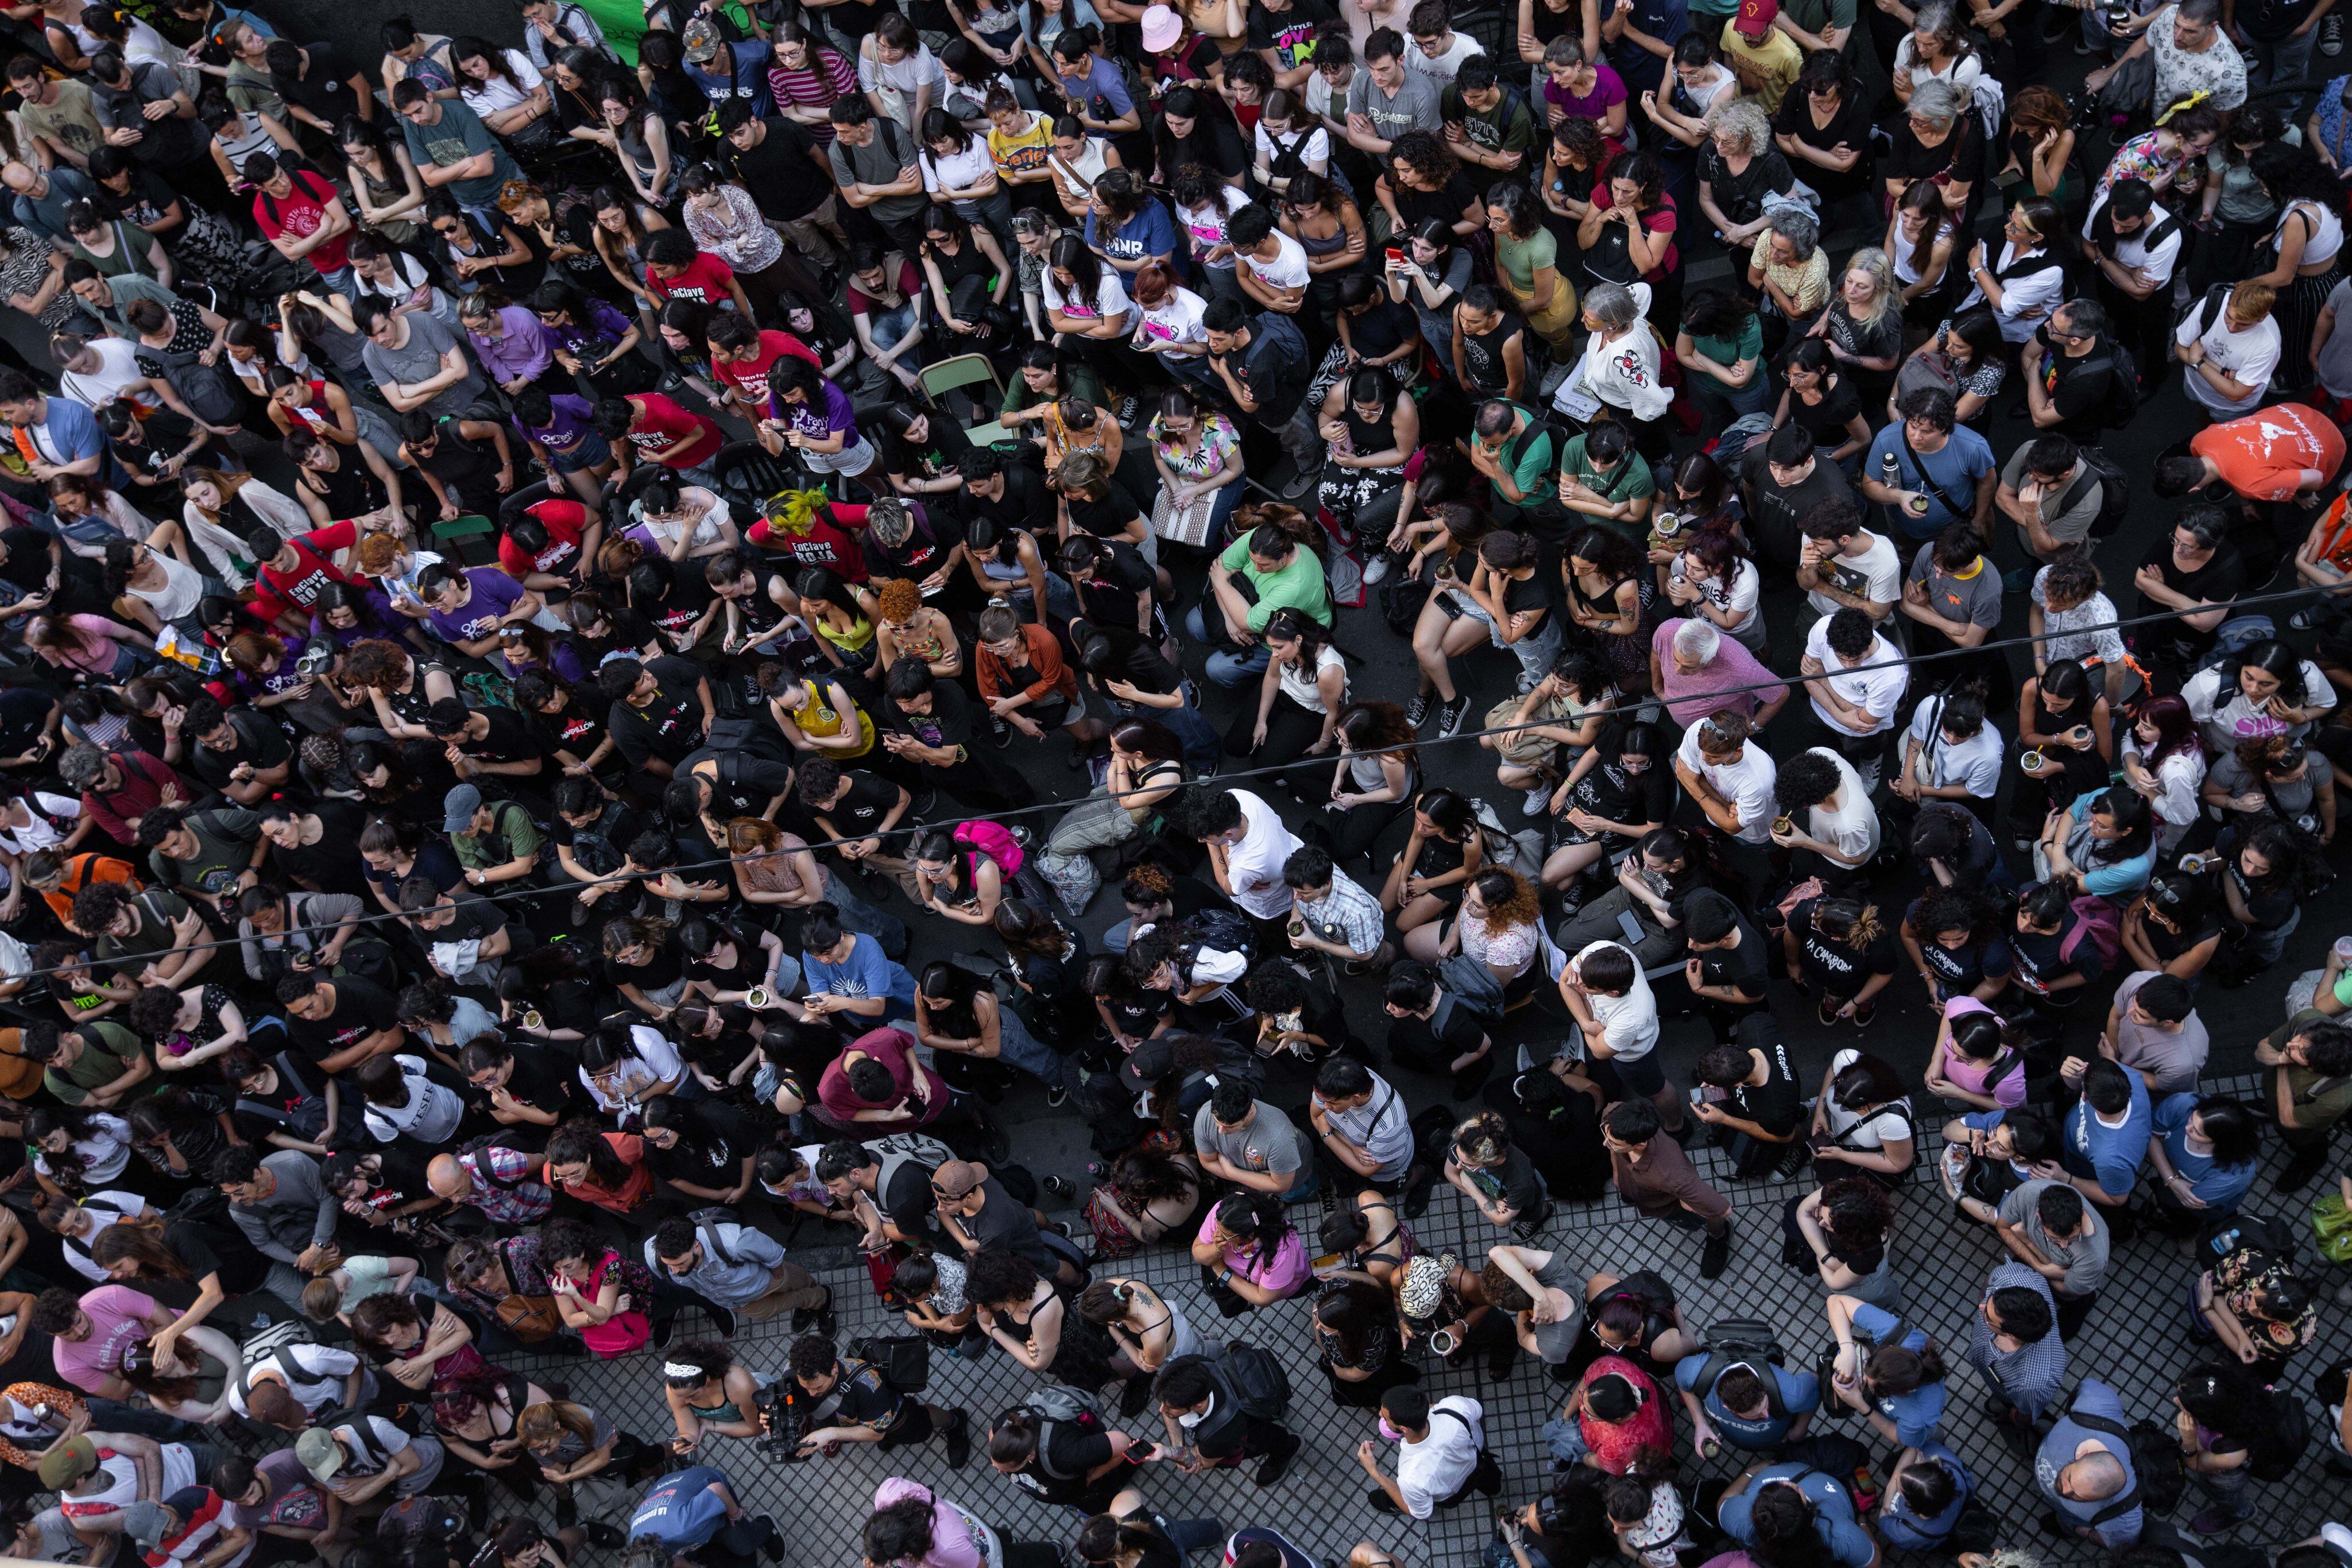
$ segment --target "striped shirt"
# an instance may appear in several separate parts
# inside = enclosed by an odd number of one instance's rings
[[[472,1153],[460,1153],[454,1157],[470,1179],[471,1190],[463,1201],[477,1207],[496,1223],[517,1226],[535,1224],[551,1213],[554,1194],[548,1186],[528,1178],[533,1166],[530,1155],[492,1145]]]

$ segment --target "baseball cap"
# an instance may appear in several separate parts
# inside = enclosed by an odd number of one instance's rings
[[[1735,30],[1750,38],[1760,38],[1770,27],[1779,14],[1777,0],[1741,0],[1734,23]]]
[[[170,1506],[184,1526],[190,1516],[203,1509],[207,1489],[200,1487],[183,1488],[163,1503],[141,1500],[126,1504],[120,1510],[124,1532],[138,1545],[150,1548],[159,1545],[167,1534],[167,1521],[163,1510]],[[183,1499],[193,1499],[183,1505]]]
[[[985,1168],[974,1163],[961,1160],[951,1160],[941,1165],[933,1174],[932,1184],[935,1192],[945,1197],[959,1199],[968,1195],[984,1181],[986,1175]]]
[[[1145,11],[1141,24],[1141,39],[1147,52],[1157,53],[1166,50],[1176,42],[1181,32],[1181,21],[1175,10],[1167,5],[1153,5]]]
[[[1146,1040],[1118,1067],[1119,1081],[1131,1092],[1140,1093],[1149,1092],[1174,1068],[1172,1047],[1164,1040]]]
[[[314,1427],[300,1432],[294,1446],[297,1458],[315,1479],[323,1481],[332,1479],[345,1466],[345,1456],[332,1434],[325,1428]]]
[[[724,40],[717,26],[707,18],[698,18],[688,23],[683,34],[684,57],[689,63],[706,64],[719,55]]]
[[[44,1487],[52,1490],[61,1490],[77,1482],[97,1468],[98,1458],[95,1445],[89,1437],[83,1436],[52,1445],[41,1457],[37,1467],[38,1478]]]
[[[478,787],[469,783],[460,783],[449,789],[445,797],[444,832],[455,832],[469,830],[475,814],[483,805],[482,792]]]

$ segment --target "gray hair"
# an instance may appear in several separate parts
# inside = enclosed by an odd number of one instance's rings
[[[1940,80],[1928,80],[1916,86],[1906,110],[1908,114],[1940,126],[1949,126],[1960,110],[1958,96],[1951,85]]]
[[[1788,205],[1776,208],[1766,215],[1768,228],[1789,241],[1800,264],[1810,260],[1816,252],[1820,236],[1819,224],[1811,214],[1799,206]]]
[[[1703,664],[1712,661],[1720,649],[1721,632],[1714,622],[1699,617],[1683,620],[1672,635],[1672,644],[1675,653]]]
[[[1643,314],[1634,297],[1626,286],[1613,283],[1602,283],[1592,287],[1585,296],[1584,308],[1606,330],[1621,331],[1633,325]]]
[[[1746,97],[1719,100],[1705,118],[1710,134],[1728,134],[1742,141],[1749,156],[1760,155],[1772,146],[1772,131],[1770,122],[1757,103]]]

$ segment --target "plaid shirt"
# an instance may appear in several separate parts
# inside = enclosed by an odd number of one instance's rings
[[[1297,903],[1296,912],[1307,922],[1312,935],[1344,946],[1359,957],[1370,957],[1384,939],[1385,915],[1378,901],[1345,873],[1335,870],[1328,898],[1317,904]]]
[[[552,1209],[554,1195],[550,1186],[526,1178],[533,1166],[531,1157],[513,1150],[493,1145],[454,1156],[471,1180],[471,1192],[463,1201],[481,1209],[493,1222],[513,1226],[534,1224],[547,1218]]]
[[[2056,1402],[2065,1376],[2066,1348],[2054,1328],[2041,1339],[2005,1354],[1996,1350],[1992,1329],[1980,1312],[1973,1316],[1967,1361],[1977,1368],[1993,1392],[2002,1395],[2030,1416],[2037,1416]],[[2038,1292],[2055,1312],[2049,1282],[2031,1266],[2013,1260],[1992,1269],[1984,1298],[2003,1288],[2021,1287]]]

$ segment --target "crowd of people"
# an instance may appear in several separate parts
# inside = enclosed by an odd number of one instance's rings
[[[2352,1100],[2352,941],[2298,973],[2352,761],[2352,531],[2340,480],[2352,402],[2352,89],[2331,0],[2052,5],[1808,0],[1202,0],[522,4],[456,37],[383,20],[378,61],[216,0],[9,7],[2,297],[40,327],[0,356],[0,1497],[19,1557],[127,1566],[754,1568],[793,1528],[747,1500],[751,1466],[832,1488],[855,1444],[897,1451],[854,1549],[870,1568],[1318,1566],[1297,1524],[1170,1518],[1152,1466],[1278,1486],[1307,1445],[1294,1402],[1360,1438],[1362,1568],[1414,1560],[1403,1522],[1494,1508],[1489,1568],[1874,1568],[1889,1550],[1999,1565],[2109,1548],[2132,1568],[2324,1568],[2352,1557],[2343,1527],[2295,1543],[2263,1516],[2316,1470],[2352,1476],[2347,1364],[2312,1354],[2352,1204],[2328,1141]],[[2198,1349],[2165,1386],[2068,1363],[2124,1244],[2155,1234]],[[1813,1322],[1686,1319],[1676,1288],[1774,1253],[1821,1302]],[[1998,1249],[1961,1343],[1938,1343],[1905,1261],[1983,1226]],[[2233,990],[2288,1001],[2252,1100],[2210,1092],[2207,1016]],[[1592,1272],[1559,1220],[1611,1192],[1656,1229],[1653,1269]],[[562,1358],[641,1367],[675,1430],[576,1397]],[[1441,1376],[1555,1383],[1556,1416],[1515,1434]],[[1927,1004],[1933,1043],[1862,1041],[1895,988]],[[1091,1143],[1085,1187],[1058,1173],[1019,1093]],[[987,1521],[1008,1484],[1054,1507],[1054,1537],[1018,1540]],[[1315,1372],[1249,1342],[1251,1314],[1311,1325]],[[952,1402],[1000,1353],[1028,1391],[1002,1413]],[[1735,1224],[1730,1189],[1790,1182],[1779,1229]],[[1414,1238],[1441,1201],[1479,1239],[1457,1254]],[[2021,1475],[2024,1510],[1991,1503],[1985,1455]],[[1661,1030],[1685,1017],[1699,1048],[1669,1076]],[[2271,1128],[2287,1164],[2248,1210]],[[1784,1019],[1832,1047],[1801,1074]]]

